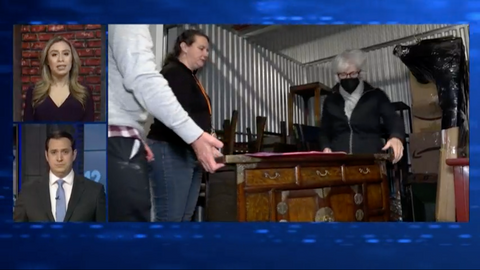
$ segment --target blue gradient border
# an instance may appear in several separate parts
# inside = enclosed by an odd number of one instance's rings
[[[478,254],[480,229],[480,197],[478,159],[476,155],[480,149],[480,137],[474,136],[478,130],[479,107],[473,106],[471,112],[470,184],[471,220],[470,224],[385,223],[306,224],[266,223],[234,224],[201,223],[193,224],[108,224],[100,225],[78,224],[53,225],[11,224],[12,194],[11,135],[9,131],[0,147],[0,218],[6,222],[0,224],[0,242],[2,249],[0,268],[35,269],[81,268],[192,269],[319,269],[323,268],[418,269],[442,269],[479,268]],[[480,83],[480,54],[480,3],[476,1],[430,1],[418,0],[392,1],[371,1],[365,0],[334,2],[308,0],[288,1],[191,1],[87,1],[76,0],[69,2],[39,1],[28,3],[28,7],[21,2],[3,2],[1,7],[0,44],[3,52],[0,56],[0,83],[6,94],[0,103],[4,113],[0,115],[0,125],[11,127],[12,112],[12,23],[163,23],[223,23],[342,24],[346,23],[365,24],[395,23],[410,24],[470,24],[470,48],[471,100],[477,100]]]

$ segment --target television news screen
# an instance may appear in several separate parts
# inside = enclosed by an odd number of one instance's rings
[[[476,166],[477,124],[477,107],[470,109],[470,99],[477,99],[469,90],[479,85],[478,68],[480,6],[471,1],[446,1],[393,3],[364,1],[335,3],[309,1],[169,2],[137,1],[133,3],[76,1],[61,3],[34,2],[24,6],[14,2],[3,6],[0,75],[5,94],[0,125],[12,130],[12,145],[0,144],[2,172],[0,176],[0,236],[3,249],[2,266],[14,269],[40,268],[235,269],[403,268],[407,269],[476,268],[475,252],[478,245],[479,188],[475,172],[469,175],[469,164]],[[215,171],[204,161],[208,158],[220,167]]]

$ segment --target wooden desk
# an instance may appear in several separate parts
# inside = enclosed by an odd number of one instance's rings
[[[228,189],[232,193],[236,183],[236,194],[211,194],[207,195],[211,200],[207,205],[216,205],[214,214],[207,208],[208,221],[230,221],[253,222],[265,221],[278,222],[371,221],[389,221],[390,215],[389,189],[385,166],[385,162],[391,157],[386,154],[376,154],[374,155],[331,155],[309,156],[283,156],[260,158],[243,155],[231,155],[222,157],[217,160],[228,164],[230,168],[230,174],[224,173],[212,174],[210,178],[217,178],[217,190],[227,190],[218,187],[220,182],[232,187]],[[230,209],[219,209],[224,205],[230,205]],[[237,200],[235,204],[229,200]]]

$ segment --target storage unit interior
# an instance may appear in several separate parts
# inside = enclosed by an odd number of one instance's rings
[[[427,170],[418,169],[418,164],[429,162],[424,159],[412,159],[410,140],[427,140],[442,130],[437,116],[428,121],[416,117],[420,112],[436,116],[439,110],[435,84],[420,84],[411,73],[407,66],[393,53],[395,46],[416,44],[424,40],[440,38],[460,38],[465,49],[465,58],[468,65],[469,53],[469,25],[437,25],[163,25],[163,38],[156,37],[157,45],[161,43],[163,52],[171,51],[176,38],[184,29],[195,28],[201,30],[210,37],[210,61],[198,75],[213,102],[213,123],[224,142],[232,142],[229,154],[244,154],[248,152],[283,152],[320,150],[315,143],[314,127],[318,126],[321,117],[323,101],[336,82],[331,66],[334,56],[347,49],[363,49],[367,54],[367,62],[362,74],[366,81],[385,92],[403,119],[407,136],[403,160],[396,166],[388,165],[389,186],[394,210],[398,215],[397,221],[434,221],[437,189],[438,167],[434,164]],[[236,196],[234,186],[205,181],[198,205],[205,208],[205,197],[218,203],[226,196]],[[438,161],[439,149],[431,155]],[[197,216],[198,220],[208,220],[208,214],[203,217]],[[302,133],[296,136],[296,128]],[[212,203],[206,203],[215,209]]]

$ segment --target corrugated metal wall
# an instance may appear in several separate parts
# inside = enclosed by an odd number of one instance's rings
[[[239,110],[239,122],[237,128],[238,132],[245,133],[247,127],[252,127],[252,132],[256,133],[255,116],[267,116],[267,131],[280,132],[280,121],[286,121],[288,111],[287,106],[287,97],[290,86],[300,84],[305,81],[304,67],[273,52],[249,42],[231,31],[215,25],[182,25],[183,29],[193,28],[201,30],[210,37],[210,63],[200,72],[199,77],[210,96],[214,105],[214,126],[221,129],[224,119],[230,119],[233,110]],[[245,140],[246,136],[239,136],[237,140]]]
[[[393,50],[396,44],[387,43],[384,47],[380,45],[378,47],[368,51],[368,55],[366,67],[363,75],[365,79],[373,85],[384,90],[392,101],[392,102],[401,101],[411,107],[411,90],[409,80],[409,72],[407,68],[397,57],[393,55]],[[306,65],[306,76],[308,82],[320,81],[329,86],[335,85],[334,76],[331,67],[331,59],[316,64]],[[468,25],[459,25],[445,28],[429,35],[417,36],[408,38],[401,44],[412,44],[419,37],[427,39],[450,36],[460,37],[463,39],[466,49],[468,59],[469,39]]]
[[[248,39],[252,42],[275,52],[279,53],[296,60],[304,64],[329,57],[337,54],[347,49],[356,48],[363,48],[414,35],[418,33],[422,33],[448,26],[444,24],[406,25],[390,24],[392,25],[288,25],[283,26],[261,35],[249,37]]]
[[[214,103],[214,126],[221,129],[223,121],[231,117],[232,110],[239,110],[238,132],[244,133],[249,126],[255,134],[255,116],[267,116],[267,131],[279,132],[279,123],[287,120],[287,97],[290,86],[318,81],[330,86],[336,84],[330,67],[331,57],[346,49],[355,48],[367,49],[368,53],[367,67],[364,75],[367,81],[384,90],[392,101],[401,101],[411,106],[411,95],[408,70],[398,58],[393,55],[393,48],[397,43],[407,44],[412,42],[417,38],[431,38],[445,36],[455,36],[463,38],[468,58],[469,40],[468,25],[451,26],[445,25],[362,25],[358,26],[348,25],[320,26],[288,25],[276,28],[269,32],[246,39],[221,26],[213,25],[182,25],[177,33],[189,28],[197,28],[206,33],[211,39],[210,62],[199,75]],[[302,102],[298,100],[294,118],[295,123],[303,123]],[[244,140],[245,136],[239,136],[237,140]]]

